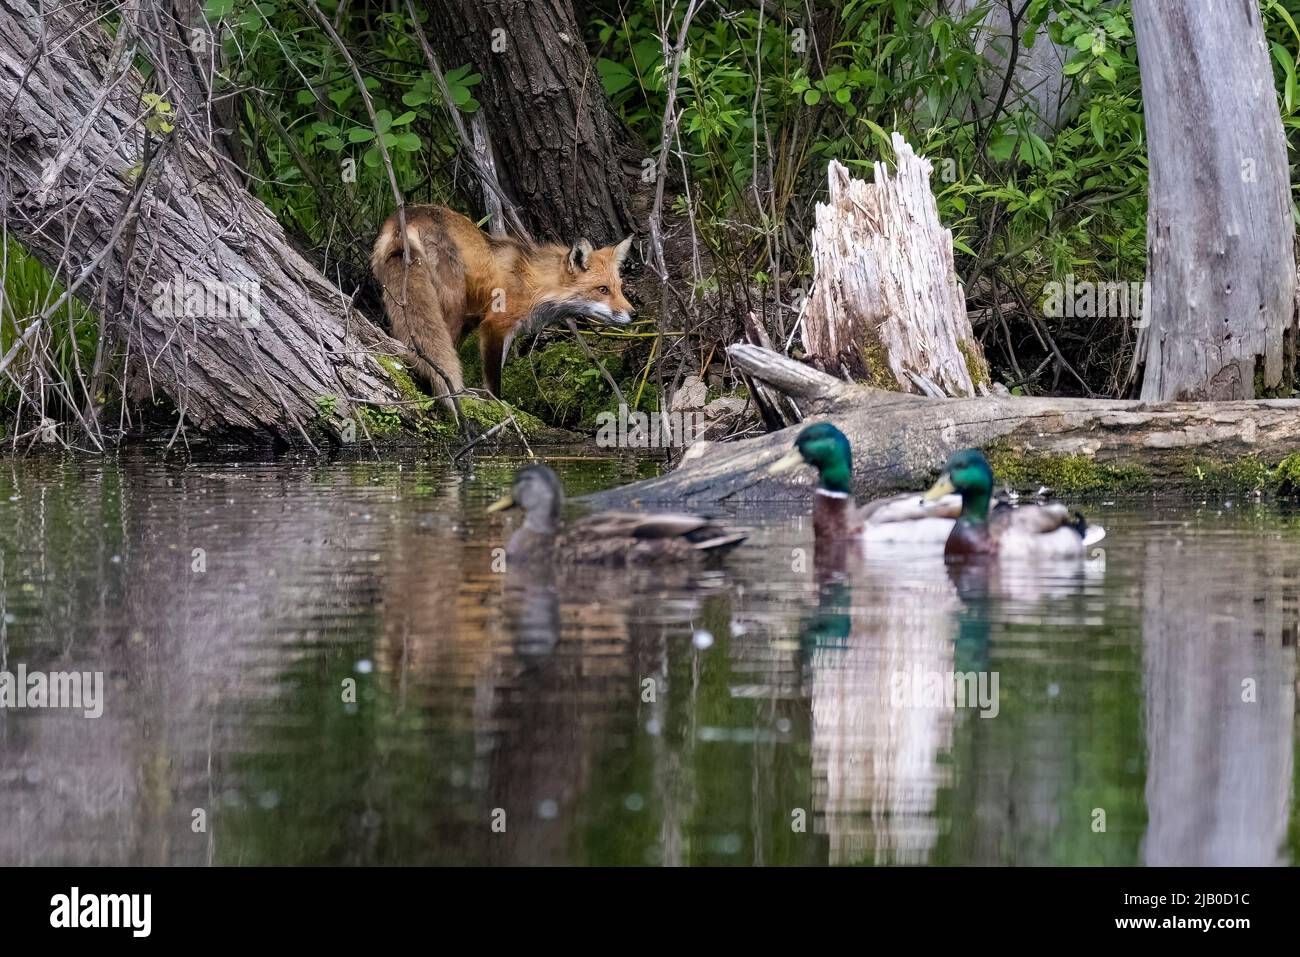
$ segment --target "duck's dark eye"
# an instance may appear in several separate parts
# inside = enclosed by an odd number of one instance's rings
[[[608,286],[601,285],[603,286],[598,287],[598,292],[603,295],[608,295],[610,291]]]

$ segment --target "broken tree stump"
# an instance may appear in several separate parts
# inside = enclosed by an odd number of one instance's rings
[[[897,164],[892,176],[884,163],[876,162],[872,184],[852,177],[846,167],[832,160],[828,169],[829,202],[817,205],[812,247],[814,278],[803,322],[802,342],[809,361],[821,370],[847,378],[864,380],[878,387],[937,396],[972,396],[987,389],[988,370],[967,316],[965,300],[955,272],[951,231],[942,226],[930,184],[931,163],[916,154],[898,132],[891,134]]]

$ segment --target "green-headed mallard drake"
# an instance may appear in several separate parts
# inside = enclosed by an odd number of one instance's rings
[[[961,508],[961,498],[956,495],[930,502],[924,501],[920,492],[878,499],[860,506],[853,501],[851,485],[852,457],[849,439],[831,423],[818,423],[802,430],[796,439],[794,450],[767,468],[767,474],[779,474],[806,462],[818,470],[820,481],[814,497],[813,520],[815,540],[828,541],[858,536],[868,544],[911,544],[941,546],[946,542]]]
[[[559,477],[546,465],[532,465],[518,471],[511,492],[488,507],[489,513],[518,506],[525,512],[524,523],[509,538],[506,551],[508,559],[553,561],[558,564],[599,564],[617,566],[683,562],[721,555],[748,537],[700,516],[680,513],[645,514],[621,512],[596,513],[560,527],[564,496]]]
[[[1073,518],[1065,505],[1057,503],[1012,507],[1001,503],[990,509],[994,480],[992,470],[984,454],[977,449],[964,449],[950,457],[940,478],[926,494],[927,500],[942,500],[956,492],[961,498],[960,514],[945,545],[945,556],[949,558],[992,556],[1043,559],[1084,557],[1087,547],[1103,539],[1106,532],[1099,526],[1089,526],[1077,512]]]

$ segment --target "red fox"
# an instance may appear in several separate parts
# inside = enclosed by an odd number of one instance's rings
[[[587,239],[579,239],[570,247],[487,236],[467,218],[447,208],[423,206],[406,209],[406,242],[410,251],[410,269],[405,268],[398,215],[391,216],[381,228],[372,255],[372,270],[383,288],[385,306],[394,337],[407,343],[414,353],[414,371],[435,396],[464,389],[456,346],[477,326],[479,330],[484,382],[493,395],[500,396],[500,373],[512,339],[519,333],[532,334],[564,316],[582,316],[603,323],[623,325],[631,321],[632,307],[622,294],[620,269],[630,249],[632,236],[614,246],[595,249]]]

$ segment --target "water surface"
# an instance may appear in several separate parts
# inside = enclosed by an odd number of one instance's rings
[[[891,555],[849,564],[842,576],[818,576],[809,526],[786,505],[748,507],[731,518],[755,531],[723,570],[528,574],[501,568],[499,549],[515,517],[483,514],[521,460],[497,457],[452,470],[441,462],[169,465],[130,458],[9,461],[0,466],[0,671],[101,671],[106,681],[101,718],[61,709],[0,711],[0,864],[1292,864],[1300,853],[1296,800],[1296,635],[1300,612],[1300,520],[1277,507],[1220,498],[1090,504],[1110,535],[1086,567],[956,580],[933,556]],[[575,493],[629,482],[646,471],[628,460],[569,458],[552,462]],[[997,680],[995,701],[927,700],[926,681],[955,673]]]

